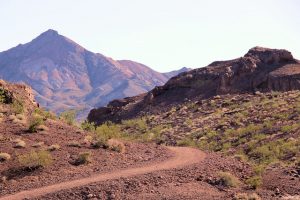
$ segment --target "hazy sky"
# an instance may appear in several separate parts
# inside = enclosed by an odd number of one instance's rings
[[[232,59],[244,55],[250,47],[263,46],[273,48],[284,48],[290,50],[296,58],[300,59],[300,0],[171,0],[0,0],[0,52],[18,44],[28,42],[41,33],[51,28],[72,39],[86,48],[94,52],[98,52],[115,59],[131,59],[145,64],[159,71],[167,71],[185,66],[196,68],[204,66],[216,60]]]

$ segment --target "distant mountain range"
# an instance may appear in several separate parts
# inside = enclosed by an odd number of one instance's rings
[[[80,109],[87,111],[92,108],[105,105],[111,100],[144,93],[152,89],[156,86],[162,85],[170,78],[178,73],[190,70],[185,68],[167,73],[160,73],[142,64],[128,60],[114,60],[101,54],[92,52],[87,50],[68,38],[61,35],[55,30],[48,30],[37,37],[28,43],[19,45],[6,51],[0,53],[0,78],[12,82],[23,82],[31,86],[35,93],[37,101],[43,106],[55,112],[59,112],[64,110],[73,108]]]

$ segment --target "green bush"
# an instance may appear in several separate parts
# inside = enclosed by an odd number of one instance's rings
[[[28,130],[28,132],[33,133],[37,132],[38,131],[38,127],[43,124],[43,119],[39,117],[33,117],[30,122]]]
[[[47,111],[42,108],[35,108],[34,113],[35,114],[40,116],[44,118],[45,119],[56,119],[56,115],[53,113],[49,111]]]
[[[81,123],[81,127],[83,130],[92,132],[95,131],[95,123],[93,122],[91,123],[87,121],[85,121]]]
[[[135,119],[127,120],[122,121],[122,125],[124,125],[126,129],[127,128],[132,128],[137,130],[138,131],[142,132],[146,132],[146,131],[148,127],[147,122],[146,124],[146,119],[144,118],[139,118]]]
[[[246,180],[246,184],[250,186],[251,188],[255,189],[261,186],[262,184],[262,180],[261,176],[255,175],[257,176],[253,176]]]
[[[32,151],[29,153],[21,155],[18,156],[18,160],[20,164],[22,167],[34,169],[34,168],[45,167],[49,165],[53,162],[51,154],[49,152],[42,150],[40,151]]]
[[[96,138],[103,138],[107,140],[112,138],[116,138],[120,137],[121,133],[121,130],[119,126],[110,122],[107,122],[101,125],[96,128]]]
[[[14,100],[12,104],[12,111],[16,114],[22,114],[24,111],[24,107],[23,103],[17,100]]]
[[[70,125],[73,125],[75,122],[76,117],[77,113],[77,111],[75,110],[69,110],[65,111],[61,113],[60,114],[60,118],[64,120],[64,121]]]
[[[0,88],[0,103],[7,103],[7,97],[8,99],[7,95],[7,91],[2,88]]]

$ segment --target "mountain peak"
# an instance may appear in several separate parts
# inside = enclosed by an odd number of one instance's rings
[[[259,59],[266,63],[277,62],[275,63],[289,61],[293,61],[294,59],[291,53],[291,52],[288,51],[284,49],[273,49],[257,46],[250,49],[245,56],[246,57],[258,58]]]
[[[52,29],[49,29],[43,33],[54,35],[58,35],[58,32],[57,31]]]
[[[39,38],[43,37],[41,38],[47,37],[45,38],[56,36],[54,37],[60,36],[58,32],[57,31],[52,29],[48,29],[48,30],[42,33],[37,37]]]

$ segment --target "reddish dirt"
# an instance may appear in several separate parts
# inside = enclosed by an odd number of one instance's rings
[[[0,196],[34,188],[66,181],[88,177],[94,174],[105,173],[114,170],[118,170],[127,168],[143,166],[150,163],[158,163],[172,156],[172,153],[162,146],[146,143],[140,143],[124,142],[126,148],[125,153],[119,153],[114,151],[103,149],[94,149],[83,142],[85,136],[89,134],[75,127],[69,126],[59,121],[47,120],[45,124],[50,130],[36,133],[28,133],[25,131],[27,127],[19,124],[13,124],[7,119],[0,123],[0,134],[4,137],[0,142],[0,152],[5,152],[11,155],[12,159],[8,161],[0,163],[0,177],[7,177],[8,181],[0,182]],[[23,154],[35,150],[45,149],[51,144],[59,144],[61,149],[51,152],[53,159],[53,164],[43,169],[39,169],[31,172],[21,171],[18,172],[19,165],[17,155]],[[88,151],[92,153],[92,159],[90,164],[85,165],[75,166],[69,162],[81,152],[86,152]],[[26,143],[26,147],[21,149],[17,148],[13,148],[13,139],[22,138]],[[81,147],[71,147],[67,145],[72,141],[76,141],[80,143]],[[33,149],[32,145],[38,142],[44,142],[43,146]]]
[[[144,199],[157,200],[155,199],[178,200],[192,200],[196,199],[207,200],[214,200],[233,199],[236,194],[243,193],[251,194],[256,193],[261,199],[266,200],[281,199],[290,195],[290,197],[285,199],[296,199],[300,195],[299,178],[291,181],[284,180],[286,187],[290,185],[295,185],[288,193],[279,185],[278,186],[281,193],[277,193],[276,189],[269,186],[274,186],[278,183],[275,176],[270,184],[271,173],[264,178],[263,186],[257,190],[250,189],[243,182],[238,188],[229,188],[213,182],[218,179],[218,172],[223,171],[229,172],[238,178],[242,182],[246,180],[253,173],[250,165],[231,157],[225,156],[215,153],[207,153],[204,160],[192,165],[174,169],[157,171],[136,176],[130,177],[126,177],[94,183],[79,187],[72,188],[41,196],[33,199],[53,200],[62,199],[76,200],[97,199],[101,200],[112,199],[118,200],[123,199],[129,200],[134,199]],[[284,179],[283,174],[278,179]]]
[[[148,173],[161,170],[165,170],[184,166],[193,164],[199,162],[205,158],[205,154],[198,150],[192,148],[182,147],[168,147],[171,151],[175,153],[174,157],[168,160],[161,163],[137,168],[133,168],[101,174],[91,176],[91,177],[75,180],[52,185],[30,190],[20,192],[16,194],[10,195],[0,198],[2,200],[14,200],[28,198],[33,198],[41,196],[50,193],[54,193],[61,190],[69,189],[86,185],[91,184],[97,182],[105,181],[113,179],[124,178]]]

